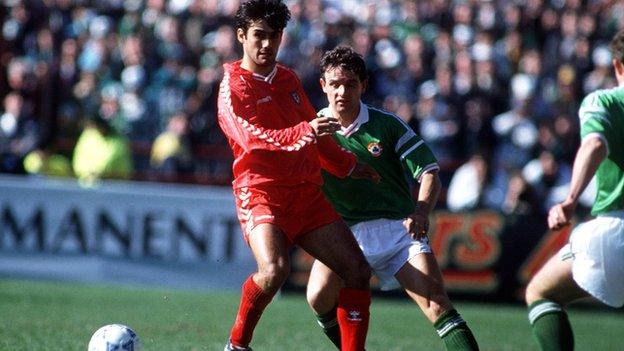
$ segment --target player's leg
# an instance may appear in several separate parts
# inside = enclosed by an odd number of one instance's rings
[[[453,307],[444,289],[443,279],[434,255],[430,253],[421,253],[414,256],[397,272],[395,276],[410,298],[417,303],[425,315],[434,325],[437,332],[442,339],[447,350],[478,350],[478,345],[471,331],[461,316]]]
[[[531,280],[527,287],[525,297],[529,312],[529,321],[532,327],[533,334],[542,350],[573,350],[574,342],[573,333],[566,313],[563,308],[566,304],[589,295],[577,285],[572,276],[572,259],[564,260],[557,254],[548,261]]]
[[[343,283],[339,276],[320,261],[315,260],[311,269],[306,294],[308,303],[316,315],[319,325],[325,334],[339,350],[341,345],[340,336],[340,330],[337,319],[337,306],[339,294]]]
[[[288,277],[290,271],[289,265],[288,246],[286,237],[278,227],[272,224],[264,223],[256,226],[248,235],[248,241],[258,266],[258,271],[250,276],[243,285],[240,304],[236,319],[230,335],[230,339],[232,346],[244,349],[248,346],[252,338],[253,332],[265,308]]]
[[[298,243],[301,247],[336,273],[344,281],[344,287],[340,291],[338,296],[337,317],[341,332],[342,350],[353,351],[360,351],[364,349],[366,334],[368,329],[370,301],[371,297],[369,286],[371,270],[349,229],[344,222],[339,220],[311,231],[299,239]]]

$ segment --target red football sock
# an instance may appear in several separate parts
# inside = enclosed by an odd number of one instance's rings
[[[251,275],[245,282],[242,287],[242,293],[241,300],[236,320],[232,329],[230,337],[232,344],[239,347],[247,347],[252,339],[253,332],[265,308],[274,297],[265,293],[253,280]]]
[[[343,288],[340,292],[338,301],[337,314],[338,323],[340,327],[341,340],[342,344],[341,351],[360,351],[364,350],[366,337],[369,323],[369,309],[371,301],[371,292],[368,290],[361,290],[357,289]]]

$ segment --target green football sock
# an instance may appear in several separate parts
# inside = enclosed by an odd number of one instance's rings
[[[339,326],[337,320],[337,308],[335,307],[327,313],[321,315],[317,315],[318,324],[323,330],[326,335],[339,350],[341,347],[341,342],[340,331]]]
[[[444,343],[447,350],[450,351],[459,351],[468,350],[473,351],[479,349],[477,342],[469,327],[463,319],[455,309],[453,309],[442,314],[434,324],[434,327]]]
[[[533,303],[529,306],[529,321],[532,327],[532,331],[533,335],[540,347],[544,351],[562,351],[574,349],[574,339],[572,330],[566,313],[560,305],[548,300],[540,300]]]

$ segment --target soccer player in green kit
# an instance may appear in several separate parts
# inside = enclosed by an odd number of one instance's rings
[[[324,172],[324,193],[338,212],[350,226],[362,251],[379,279],[381,288],[387,290],[402,287],[419,306],[432,323],[448,350],[477,350],[478,346],[472,333],[463,319],[453,307],[443,287],[443,280],[435,258],[428,243],[429,216],[436,203],[440,185],[437,160],[421,138],[397,116],[361,103],[361,95],[366,88],[367,76],[365,64],[361,56],[350,48],[342,46],[325,53],[321,61],[321,73],[320,84],[328,99],[330,105],[317,114],[321,117],[332,116],[339,119],[342,127],[333,137],[344,148],[356,154],[359,160],[372,166],[382,176],[378,184],[357,180],[337,178]],[[338,276],[320,261],[314,261],[307,289],[307,299],[318,318],[319,325],[335,345],[340,349],[340,337],[336,321],[336,303],[342,283]],[[406,176],[406,172],[420,183],[418,197],[414,203]]]
[[[572,232],[568,243],[539,270],[526,287],[526,302],[529,307],[529,319],[534,336],[542,350],[574,350],[573,333],[564,308],[569,303],[578,299],[591,296],[612,307],[621,307],[624,303],[624,29],[616,34],[611,43],[612,61],[619,87],[593,92],[584,99],[579,110],[581,143],[575,158],[571,183],[566,199],[549,210],[548,225],[553,230],[558,230],[570,223],[581,194],[595,174],[598,188],[592,212],[596,218],[578,225]]]

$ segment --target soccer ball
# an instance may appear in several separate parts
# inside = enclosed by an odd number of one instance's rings
[[[92,336],[88,345],[88,351],[136,351],[141,349],[141,344],[138,336],[132,329],[127,326],[120,324],[109,324],[111,325],[106,325],[98,329]]]

